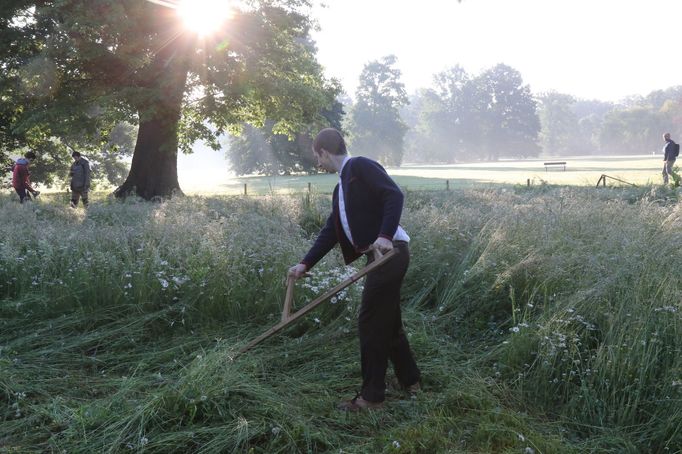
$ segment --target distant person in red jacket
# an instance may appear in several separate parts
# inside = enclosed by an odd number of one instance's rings
[[[29,165],[36,157],[35,153],[31,151],[25,153],[24,158],[19,158],[13,166],[13,173],[12,184],[20,199],[20,203],[22,203],[27,199],[31,199],[27,192],[28,191],[35,197],[41,193],[33,188],[30,181],[30,176]]]

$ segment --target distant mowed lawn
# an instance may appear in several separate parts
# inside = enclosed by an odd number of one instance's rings
[[[532,185],[544,184],[594,186],[603,174],[637,185],[656,183],[661,181],[660,170],[662,166],[661,156],[601,156],[533,159],[527,160],[502,160],[495,162],[485,162],[449,165],[407,165],[386,169],[404,190],[444,189],[448,184],[450,188],[467,188],[485,186],[493,184],[527,185],[529,179]],[[216,193],[233,194],[244,193],[244,184],[248,194],[294,193],[307,191],[309,186],[314,192],[330,192],[336,183],[336,177],[332,175],[261,177],[253,176],[232,179],[216,187]],[[552,166],[546,169],[544,162],[566,162],[565,172],[562,166]],[[623,185],[615,180],[609,179],[607,185]],[[197,192],[190,188],[183,188],[189,192]]]

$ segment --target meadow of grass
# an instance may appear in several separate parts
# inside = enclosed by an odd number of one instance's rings
[[[180,197],[163,203],[118,202],[102,197],[85,210],[71,210],[56,194],[22,206],[6,194],[0,200],[0,452],[159,452],[350,453],[411,452],[592,453],[682,452],[682,281],[682,207],[677,190],[655,186],[604,189],[523,185],[483,189],[407,192],[403,224],[411,236],[412,263],[404,286],[404,322],[423,375],[423,391],[413,398],[396,387],[389,372],[386,410],[347,415],[334,409],[339,400],[353,396],[360,383],[355,319],[360,285],[353,286],[294,326],[234,360],[238,348],[279,321],[286,269],[302,257],[330,207],[329,195]],[[315,275],[295,289],[298,306],[353,272],[334,252],[313,270]]]

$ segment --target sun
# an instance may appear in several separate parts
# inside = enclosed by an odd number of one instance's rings
[[[227,20],[231,19],[234,14],[234,9],[231,2],[226,0],[181,0],[177,7],[178,14],[184,22],[187,28],[200,35],[205,36],[215,32],[220,29]]]

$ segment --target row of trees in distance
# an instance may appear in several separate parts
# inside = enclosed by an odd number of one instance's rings
[[[663,149],[662,132],[671,132],[674,137],[682,138],[682,86],[655,91],[644,97],[635,96],[616,103],[593,100],[582,100],[570,95],[554,92],[533,94],[518,70],[504,64],[499,64],[477,75],[468,74],[461,66],[456,65],[434,76],[433,88],[419,90],[408,97],[393,55],[366,64],[360,76],[354,102],[348,97],[343,98],[345,114],[338,108],[329,118],[334,125],[340,125],[345,131],[353,154],[371,157],[387,165],[399,165],[404,162],[423,163],[449,163],[546,156],[647,154]],[[247,135],[230,140],[228,155],[237,173],[279,174],[300,171],[312,171],[315,164],[309,150],[310,140],[288,141],[285,136],[273,134],[269,128],[251,129]]]

